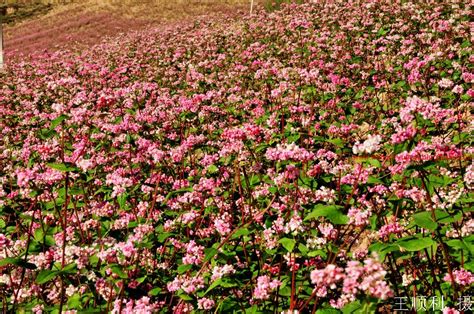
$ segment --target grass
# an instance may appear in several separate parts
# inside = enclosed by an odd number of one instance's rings
[[[164,23],[171,23],[176,21],[191,20],[204,15],[218,15],[224,13],[237,13],[246,14],[250,8],[250,0],[105,0],[58,0],[51,4],[47,1],[26,0],[20,4],[9,2],[9,13],[6,18],[7,25],[5,29],[5,50],[17,53],[28,53],[45,49],[52,50],[67,46],[87,46],[98,42],[101,38],[123,32],[148,26],[158,26]],[[264,1],[255,0],[256,7]]]
[[[265,0],[264,2],[264,6],[267,11],[273,11],[278,10],[280,9],[282,4],[287,3],[298,3],[300,4],[304,2],[304,0]]]
[[[8,7],[8,13],[3,21],[7,24],[5,28],[5,48],[7,52],[22,53],[26,54],[45,49],[53,50],[64,47],[87,47],[100,41],[103,37],[138,29],[148,26],[157,26],[178,21],[192,20],[199,16],[238,13],[244,15],[249,13],[251,0],[103,0],[24,0],[20,2],[11,0],[0,1],[0,6]],[[254,12],[263,7],[269,11],[279,10],[283,3],[296,2],[303,2],[303,0],[254,0]]]
[[[9,24],[20,22],[33,17],[38,17],[47,13],[54,15],[61,12],[79,8],[87,12],[94,11],[105,11],[116,14],[128,18],[156,19],[157,18],[169,20],[203,14],[230,7],[244,7],[249,6],[251,0],[175,0],[171,1],[165,0],[24,0],[20,2],[15,0],[4,0],[0,2],[0,7],[4,6],[9,8],[9,12],[5,18],[5,22]]]

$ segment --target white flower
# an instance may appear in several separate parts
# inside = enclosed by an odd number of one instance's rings
[[[407,286],[411,284],[414,280],[413,276],[410,274],[403,274],[402,279],[403,281],[402,286],[406,287]]]
[[[450,80],[446,78],[441,79],[438,83],[439,87],[445,88],[449,88],[449,87],[453,86],[454,83]]]
[[[380,142],[382,141],[382,137],[379,135],[369,135],[367,139],[361,144],[360,142],[356,142],[356,143],[352,149],[354,154],[366,153],[370,154],[376,151],[381,148]]]

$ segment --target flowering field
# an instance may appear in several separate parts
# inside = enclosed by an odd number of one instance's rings
[[[204,14],[217,15],[233,15],[244,8],[243,3],[245,1],[245,11],[248,12],[248,0],[101,0],[54,0],[60,4],[46,5],[49,13],[41,14],[40,8],[46,6],[37,4],[38,0],[22,0],[21,9],[15,14],[9,14],[4,18],[5,26],[5,47],[7,54],[7,58],[12,55],[25,55],[46,49],[52,51],[66,48],[69,49],[80,50],[98,43],[102,38],[122,32],[141,29],[147,26],[154,26],[173,23],[180,20],[191,19]],[[23,10],[29,10],[33,16],[28,18],[18,16]],[[51,3],[53,0],[42,0]],[[256,3],[263,0],[255,0]]]
[[[459,313],[471,306],[474,278],[474,225],[473,102],[472,8],[464,0],[442,4],[320,4],[288,5],[273,13],[260,12],[244,19],[208,19],[122,35],[79,53],[63,51],[33,55],[30,59],[12,61],[0,76],[0,301],[4,312],[153,313],[219,312],[224,313],[391,313],[403,307]]]

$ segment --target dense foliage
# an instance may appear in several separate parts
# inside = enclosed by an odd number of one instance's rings
[[[124,313],[249,312],[321,313],[393,311],[396,299],[422,296],[444,300],[436,308],[452,314],[461,309],[458,299],[471,295],[474,279],[473,190],[474,185],[472,97],[474,77],[472,47],[472,7],[461,1],[434,5],[395,3],[288,5],[273,13],[260,12],[246,19],[221,21],[210,18],[189,24],[125,34],[78,54],[67,52],[37,54],[27,61],[9,64],[7,72],[0,75],[0,294],[5,312],[90,311]]]

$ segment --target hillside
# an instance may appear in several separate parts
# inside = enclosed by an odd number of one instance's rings
[[[241,14],[248,11],[249,7],[248,1],[240,0],[178,0],[174,1],[156,0],[91,0],[45,1],[41,4],[33,0],[9,5],[12,12],[6,18],[6,22],[10,22],[5,28],[5,49],[9,55],[27,54],[45,49],[54,50],[61,48],[83,48],[100,42],[104,37],[139,29],[182,21],[191,20],[202,15]]]
[[[362,4],[347,2],[319,2],[285,5],[278,11],[259,10],[253,15],[219,9],[190,20],[174,20],[158,25],[140,26],[78,50],[35,51],[29,58],[14,56],[0,76],[0,301],[6,313],[339,313],[393,313],[403,307],[454,314],[465,312],[464,296],[470,296],[474,282],[474,154],[472,6],[463,1],[434,3],[384,1]]]

